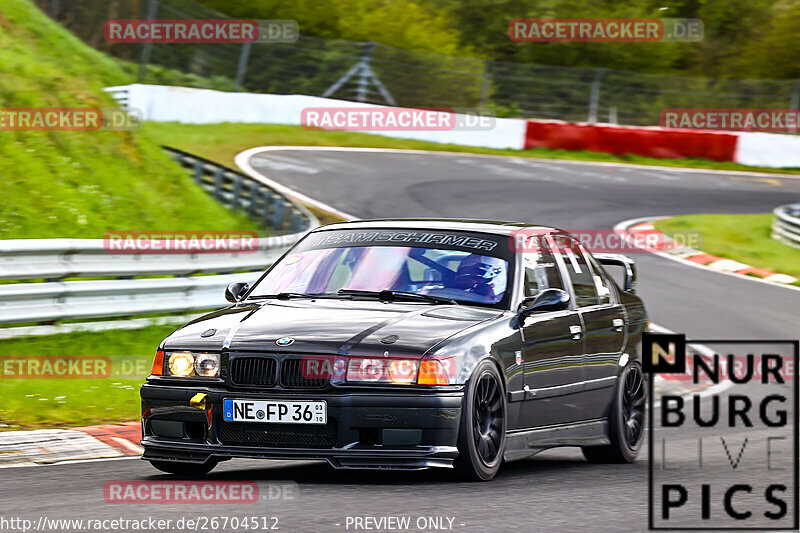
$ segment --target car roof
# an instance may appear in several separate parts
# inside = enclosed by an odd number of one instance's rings
[[[385,219],[376,219],[360,220],[330,224],[316,228],[313,232],[350,229],[394,229],[417,230],[455,230],[479,232],[508,236],[521,229],[535,229],[545,231],[560,231],[548,226],[515,222],[488,220],[454,219],[448,218],[387,218]]]

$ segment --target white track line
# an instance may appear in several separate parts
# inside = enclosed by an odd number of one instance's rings
[[[244,169],[240,162],[240,156],[245,156],[247,160],[254,155],[262,152],[281,151],[318,151],[341,152],[385,153],[428,155],[439,155],[455,157],[473,157],[500,158],[508,160],[517,159],[529,160],[533,162],[544,162],[561,165],[587,165],[607,167],[614,167],[635,170],[639,169],[678,173],[682,172],[716,174],[731,176],[745,176],[800,180],[800,174],[788,174],[733,170],[704,169],[698,168],[649,165],[641,165],[615,162],[587,161],[525,157],[509,155],[471,153],[467,152],[455,152],[426,150],[354,147],[298,146],[264,146],[247,149],[236,156],[235,163]]]
[[[250,163],[250,159],[259,153],[284,150],[303,150],[311,147],[258,147],[241,152],[235,156],[235,162],[238,167],[249,176],[282,193],[287,196],[298,200],[302,202],[332,213],[347,220],[357,220],[355,216],[345,212],[318,200],[314,199],[275,181],[263,174],[255,170]]]
[[[132,456],[129,455],[125,456],[106,458],[80,459],[72,459],[51,463],[36,464],[30,463],[24,463],[0,465],[0,470],[10,468],[18,468],[37,467],[37,468],[76,464],[102,462],[127,460],[136,459],[141,459],[141,456]]]

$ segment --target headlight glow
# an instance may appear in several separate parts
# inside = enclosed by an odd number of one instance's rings
[[[203,377],[214,378],[219,376],[220,370],[220,355],[209,353],[197,353],[189,351],[166,352],[167,367],[168,371],[167,375],[178,377]]]
[[[194,371],[198,376],[207,377],[215,377],[219,374],[220,364],[220,359],[218,354],[200,353],[202,354],[197,354],[194,365]]]
[[[181,377],[187,377],[194,374],[194,355],[190,352],[174,352],[170,354],[168,361],[168,366],[170,375]]]

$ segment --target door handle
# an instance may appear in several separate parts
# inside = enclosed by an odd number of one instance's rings
[[[616,318],[612,320],[612,324],[616,331],[620,332],[623,330],[624,324],[624,320],[619,318]]]
[[[571,335],[573,340],[580,340],[583,334],[582,327],[578,325],[572,325],[569,329]]]

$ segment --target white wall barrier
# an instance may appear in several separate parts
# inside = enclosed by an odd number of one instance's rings
[[[227,92],[179,87],[135,84],[104,89],[126,104],[127,108],[141,110],[144,120],[162,122],[175,122],[195,124],[206,124],[228,122],[301,125],[301,113],[304,109],[314,107],[341,107],[380,108],[385,106],[302,95],[282,95]],[[393,137],[477,147],[524,149],[526,121],[518,119],[497,118],[492,130],[460,131],[395,131],[389,132],[367,131],[363,132]],[[462,119],[464,115],[456,115],[456,120]]]
[[[740,132],[738,135],[734,161],[745,165],[778,168],[800,168],[800,136],[757,132]]]

